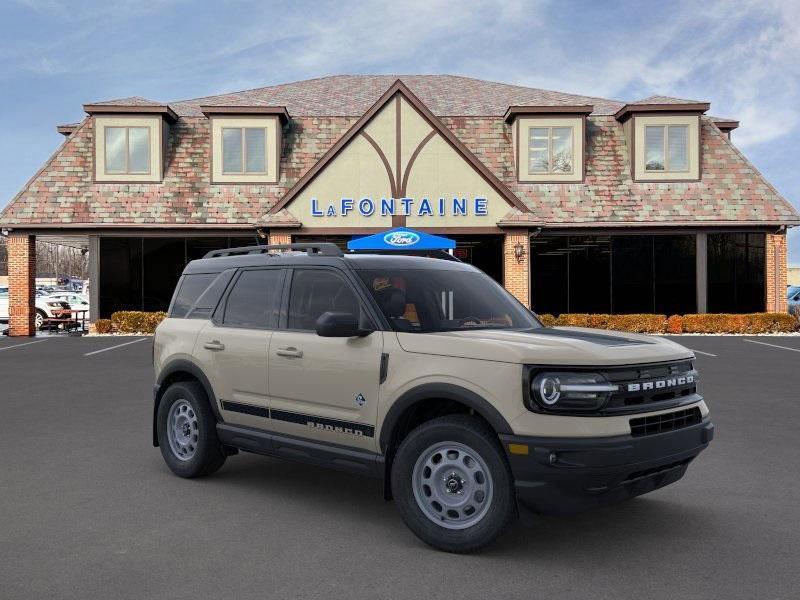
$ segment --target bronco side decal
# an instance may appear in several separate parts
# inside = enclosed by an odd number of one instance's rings
[[[374,426],[359,423],[280,410],[228,401],[222,401],[223,410],[242,413],[306,426],[313,429],[351,435],[357,437],[374,437]]]

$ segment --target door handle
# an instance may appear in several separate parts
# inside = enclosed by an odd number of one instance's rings
[[[290,346],[285,348],[280,348],[276,350],[276,354],[279,356],[294,358],[302,358],[303,354],[302,351]]]
[[[210,341],[204,342],[203,347],[206,349],[214,351],[219,351],[224,350],[225,347],[223,343],[222,343],[217,340]]]

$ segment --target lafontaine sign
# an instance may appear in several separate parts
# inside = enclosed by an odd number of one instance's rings
[[[311,217],[345,217],[354,212],[364,217],[370,217],[374,215],[384,216],[393,216],[397,215],[427,217],[488,216],[488,202],[486,198],[480,197],[442,197],[434,199],[423,197],[419,199],[411,198],[386,198],[376,199],[365,197],[358,200],[352,198],[342,197],[337,201],[321,202],[315,197],[311,197]]]

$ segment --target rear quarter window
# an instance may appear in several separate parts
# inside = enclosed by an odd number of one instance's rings
[[[170,311],[169,316],[173,318],[184,318],[198,299],[214,281],[218,277],[219,273],[211,273],[207,274],[194,274],[184,275],[179,282]]]

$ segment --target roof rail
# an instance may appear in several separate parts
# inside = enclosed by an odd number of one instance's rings
[[[341,250],[336,244],[330,243],[292,243],[290,244],[282,244],[247,246],[230,248],[210,251],[202,258],[213,258],[252,254],[264,254],[274,250],[289,250],[306,251],[309,256],[315,255],[341,257],[344,255]]]

